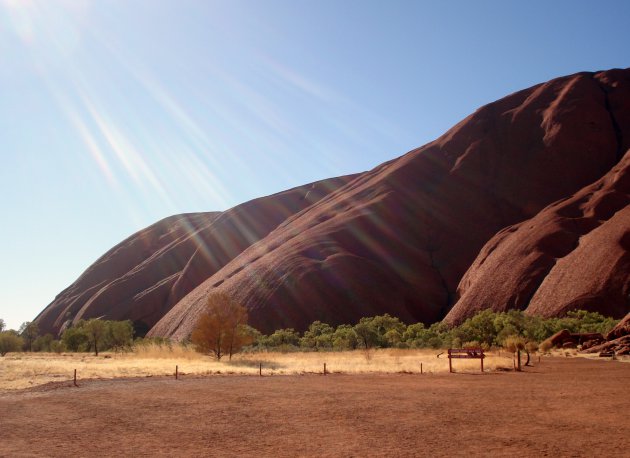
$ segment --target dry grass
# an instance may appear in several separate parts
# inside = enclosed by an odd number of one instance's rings
[[[295,353],[263,352],[234,355],[233,361],[224,360],[219,362],[212,358],[195,352],[192,348],[178,345],[168,346],[149,345],[138,347],[134,352],[117,354],[111,353],[102,354],[97,357],[82,353],[53,354],[49,353],[10,354],[0,359],[0,390],[15,390],[57,381],[68,381],[72,379],[73,370],[77,369],[78,379],[158,376],[173,375],[177,364],[181,374],[236,374],[253,375],[258,374],[259,364],[263,364],[263,375],[321,373],[325,362],[329,373],[420,373],[420,363],[424,373],[438,373],[448,371],[448,360],[445,354],[435,357],[444,350],[408,350],[386,349],[366,351]],[[512,369],[512,356],[507,353],[498,354],[491,352],[484,362],[484,368],[489,371]],[[459,359],[452,362],[456,372],[478,372],[480,364],[478,359]]]

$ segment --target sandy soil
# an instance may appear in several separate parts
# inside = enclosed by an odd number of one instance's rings
[[[79,389],[62,382],[30,390],[0,393],[0,456],[102,456],[106,455],[141,456],[461,456],[630,456],[630,394],[630,364],[573,358],[548,358],[522,373],[500,372],[482,374],[382,375],[225,376],[170,378],[151,378],[81,382]]]

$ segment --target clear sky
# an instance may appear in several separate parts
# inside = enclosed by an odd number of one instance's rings
[[[331,176],[363,171],[430,141],[478,107],[517,90],[569,73],[630,66],[630,1],[500,1],[208,0],[0,0],[0,256],[0,315],[12,329],[31,319],[104,252],[137,230],[175,213],[223,210],[244,201]]]

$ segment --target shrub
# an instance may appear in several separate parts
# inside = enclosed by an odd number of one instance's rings
[[[16,352],[21,350],[24,343],[23,339],[15,333],[10,331],[5,332],[0,332],[0,356],[4,356],[10,352]]]
[[[72,352],[85,351],[89,348],[89,339],[87,334],[85,330],[80,326],[72,327],[67,329],[63,332],[61,340],[67,350]]]

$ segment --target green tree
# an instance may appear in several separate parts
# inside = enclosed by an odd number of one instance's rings
[[[47,352],[51,351],[50,347],[52,342],[54,338],[52,334],[45,334],[47,335],[37,337],[33,342],[33,351],[38,352]]]
[[[292,328],[287,328],[285,329],[280,329],[263,339],[264,345],[273,348],[281,348],[286,349],[299,345],[300,337],[299,333]]]
[[[89,339],[87,333],[80,324],[73,327],[68,328],[63,332],[61,340],[64,345],[68,351],[76,352],[88,349]]]
[[[359,323],[354,326],[353,329],[357,337],[358,342],[363,348],[367,350],[375,346],[378,342],[378,335],[377,331],[373,325],[372,318],[367,318],[365,317],[360,319]]]
[[[107,330],[107,322],[97,318],[93,318],[84,322],[82,326],[88,338],[88,342],[93,349],[95,356],[98,356],[99,346],[103,346],[104,347]]]
[[[337,350],[352,350],[357,348],[358,344],[357,334],[354,331],[352,326],[346,324],[344,325],[339,325],[335,330],[332,336],[332,340],[333,348]]]
[[[33,341],[37,338],[39,331],[37,324],[32,322],[25,322],[20,326],[19,333],[21,337],[22,337],[24,341],[25,347],[29,352],[33,352]]]
[[[334,329],[329,325],[320,321],[315,321],[310,325],[308,330],[304,332],[303,336],[300,340],[300,346],[307,348],[316,350],[332,348]]]
[[[131,347],[133,343],[134,328],[132,321],[128,320],[124,321],[106,321],[107,329],[107,341],[111,347],[116,351],[120,351]]]
[[[0,332],[3,332],[5,329],[6,325],[4,320],[0,318]]]
[[[20,351],[25,343],[22,338],[14,332],[9,331],[7,332],[0,332],[0,356],[5,356],[7,353]]]

